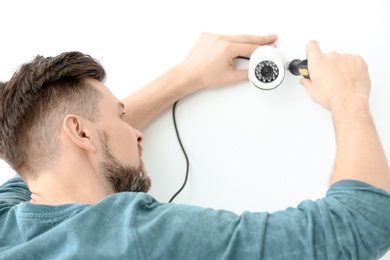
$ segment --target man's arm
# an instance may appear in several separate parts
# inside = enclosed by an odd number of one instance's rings
[[[330,181],[330,186],[339,180],[349,179],[361,181],[386,190],[390,192],[390,171],[386,157],[376,131],[370,111],[369,104],[370,82],[367,65],[361,57],[349,55],[341,55],[335,52],[325,54],[321,52],[317,42],[313,41],[307,45],[307,52],[309,68],[311,79],[303,79],[301,82],[305,87],[313,100],[332,112],[333,119],[336,137],[337,149],[336,158],[332,175]]]
[[[182,63],[174,67],[140,90],[122,100],[125,105],[126,115],[126,121],[136,129],[142,129],[145,125],[178,100],[185,96],[205,88],[213,88],[225,86],[240,82],[248,79],[248,70],[236,70],[234,67],[234,58],[240,56],[249,57],[255,49],[262,45],[274,45],[277,38],[276,35],[261,36],[245,35],[218,35],[207,33],[201,34],[186,58]]]

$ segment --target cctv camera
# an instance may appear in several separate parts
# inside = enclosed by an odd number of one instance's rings
[[[275,88],[282,84],[286,76],[286,71],[290,71],[294,75],[300,75],[306,78],[310,79],[307,60],[302,60],[296,59],[290,62],[287,62],[281,52],[274,47],[270,46],[261,46],[254,51],[249,59],[249,64],[248,77],[252,84],[260,89],[265,90],[270,90]]]
[[[249,69],[248,73],[249,79],[253,85],[261,89],[265,90],[269,90],[273,89],[277,87],[284,81],[286,74],[286,64],[285,59],[281,53],[274,47],[270,46],[261,46],[255,50],[252,54],[250,58],[249,65]]]

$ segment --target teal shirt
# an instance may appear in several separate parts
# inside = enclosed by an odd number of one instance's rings
[[[0,259],[199,259],[333,259],[377,259],[384,255],[390,247],[390,193],[358,181],[341,181],[333,185],[328,191],[325,198],[314,201],[308,200],[301,202],[298,207],[272,213],[262,212],[256,213],[244,212],[240,215],[231,212],[186,205],[160,203],[150,196],[144,193],[125,192],[111,195],[94,205],[76,203],[57,206],[38,205],[29,203],[30,193],[26,185],[19,177],[15,177],[0,187]]]

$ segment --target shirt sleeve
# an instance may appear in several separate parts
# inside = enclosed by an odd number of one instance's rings
[[[270,213],[265,212],[261,213],[244,212],[240,215],[236,215],[230,212],[199,208],[193,206],[160,204],[152,200],[138,208],[136,222],[138,241],[138,250],[145,258],[163,256],[168,259],[288,259],[292,260],[319,259],[378,259],[390,249],[390,193],[358,181],[347,180],[336,183],[329,189],[325,198],[314,201],[310,200],[303,201],[296,207]]]
[[[390,193],[359,181],[344,180],[336,183],[329,189],[325,198],[315,201],[308,200],[304,201],[296,208],[291,208],[271,214],[268,219],[264,243],[264,258],[281,259],[379,259],[390,249]]]
[[[26,184],[18,174],[11,179],[6,182],[2,185],[0,187],[0,202],[9,204],[14,205],[21,203],[19,202],[29,201],[30,199],[31,193],[28,188]]]

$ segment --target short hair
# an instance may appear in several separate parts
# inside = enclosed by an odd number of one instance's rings
[[[24,178],[36,177],[39,172],[54,166],[56,159],[60,155],[59,146],[59,131],[63,120],[68,113],[82,116],[92,121],[97,120],[100,114],[99,105],[102,95],[98,89],[88,83],[85,79],[90,77],[103,82],[106,76],[105,70],[99,62],[88,55],[78,52],[65,52],[55,57],[45,57],[38,55],[31,61],[20,66],[9,81],[5,83],[0,82],[0,156],[18,173]]]

